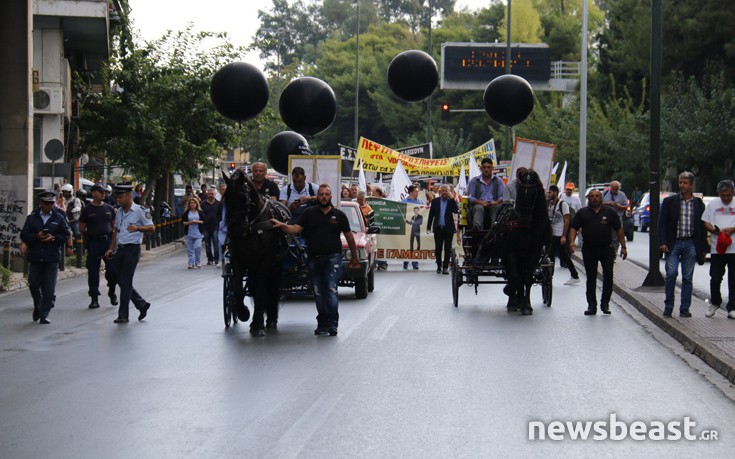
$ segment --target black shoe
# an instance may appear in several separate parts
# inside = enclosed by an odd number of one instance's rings
[[[126,324],[130,321],[129,320],[128,318],[120,318],[120,317],[112,321],[116,324]]]
[[[584,315],[588,316],[592,315],[596,315],[597,311],[597,309],[595,308],[588,308],[584,313]]]
[[[118,300],[117,295],[113,292],[112,292],[108,294],[110,301],[111,305],[115,306],[118,305]]]
[[[266,329],[271,330],[277,330],[277,322],[273,321],[267,321],[265,327]]]
[[[607,315],[611,314],[611,312],[609,308],[609,306],[605,305],[607,306],[601,306],[601,311],[604,312],[602,313]]]
[[[330,327],[328,330],[329,337],[330,336],[337,336],[338,332],[338,331],[337,327]]]
[[[40,317],[39,312],[34,308],[32,316],[34,322],[38,321]]]
[[[448,275],[449,273],[448,269],[446,268],[442,270],[442,274],[444,275]]]
[[[692,317],[692,314],[687,310],[680,312],[680,317],[688,318]]]
[[[441,274],[442,272],[441,268],[437,268],[436,271],[437,274]]]
[[[672,311],[665,310],[663,313],[663,316],[667,318],[671,318],[672,316]]]
[[[316,327],[318,328],[314,330],[314,334],[317,336],[325,336],[329,334],[327,330],[323,328],[319,327]]]
[[[139,310],[140,311],[138,319],[140,321],[144,319],[146,317],[148,309],[151,307],[150,303],[146,302],[145,303]]]
[[[100,306],[96,297],[93,297],[88,307],[90,309],[95,309],[100,307]]]
[[[50,324],[50,321],[46,318],[41,318],[39,322],[41,324]]]

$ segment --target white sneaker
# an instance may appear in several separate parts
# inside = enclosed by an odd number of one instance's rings
[[[731,310],[733,311],[729,311],[728,316],[729,319],[735,319],[735,310]]]
[[[578,278],[570,278],[569,280],[564,283],[564,285],[577,285],[580,283],[580,279]]]
[[[715,304],[711,304],[705,314],[706,317],[710,317],[714,316],[715,312],[719,309],[720,306]]]

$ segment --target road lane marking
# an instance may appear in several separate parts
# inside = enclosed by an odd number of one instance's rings
[[[399,318],[398,316],[387,316],[382,322],[371,334],[370,337],[372,339],[379,340],[383,340],[389,331],[397,322]]]
[[[304,447],[313,435],[321,426],[344,395],[342,394],[327,393],[321,395],[317,401],[281,436],[275,447],[273,457],[284,458],[294,458],[298,457]]]

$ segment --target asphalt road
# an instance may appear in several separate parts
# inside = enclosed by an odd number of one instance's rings
[[[418,273],[395,265],[376,275],[376,290],[365,300],[356,300],[348,289],[342,291],[340,331],[338,337],[314,337],[315,311],[313,299],[283,301],[279,329],[263,338],[252,338],[243,324],[225,330],[221,310],[221,280],[215,268],[187,271],[184,253],[180,253],[139,266],[135,286],[153,305],[146,321],[114,326],[115,309],[105,302],[99,310],[87,310],[86,278],[61,281],[49,327],[31,323],[31,298],[26,290],[0,297],[0,452],[8,458],[227,457],[624,457],[727,456],[735,445],[735,405],[723,392],[652,336],[652,332],[614,304],[610,316],[585,317],[584,286],[562,286],[568,273],[557,269],[553,307],[540,306],[540,288],[534,287],[534,316],[507,314],[500,286],[481,286],[477,297],[471,287],[461,287],[459,309],[451,305],[450,277],[435,274],[426,263]],[[696,423],[692,432],[716,429],[719,440],[570,440],[529,440],[529,421],[607,422],[613,414],[625,423],[683,422],[686,416]]]

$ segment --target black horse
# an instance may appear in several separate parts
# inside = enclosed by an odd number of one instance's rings
[[[515,205],[506,207],[501,210],[496,223],[490,233],[495,239],[495,245],[501,253],[507,279],[507,284],[503,292],[510,297],[507,306],[509,311],[520,310],[523,315],[533,315],[533,309],[530,302],[530,293],[535,271],[540,263],[543,250],[550,245],[551,229],[546,202],[546,194],[542,183],[536,171],[530,170],[519,178],[518,183]]]
[[[233,274],[233,287],[235,298],[235,306],[238,317],[243,322],[248,320],[250,313],[244,302],[246,291],[253,297],[254,311],[249,333],[255,336],[265,336],[265,328],[276,329],[278,318],[278,305],[280,294],[281,261],[288,248],[284,233],[273,229],[270,218],[286,221],[290,218],[290,213],[286,207],[280,203],[263,197],[258,191],[250,178],[242,170],[237,170],[229,178],[223,173],[227,186],[224,196],[226,221]],[[243,277],[247,273],[247,286],[243,289]],[[268,315],[264,324],[264,313]]]

